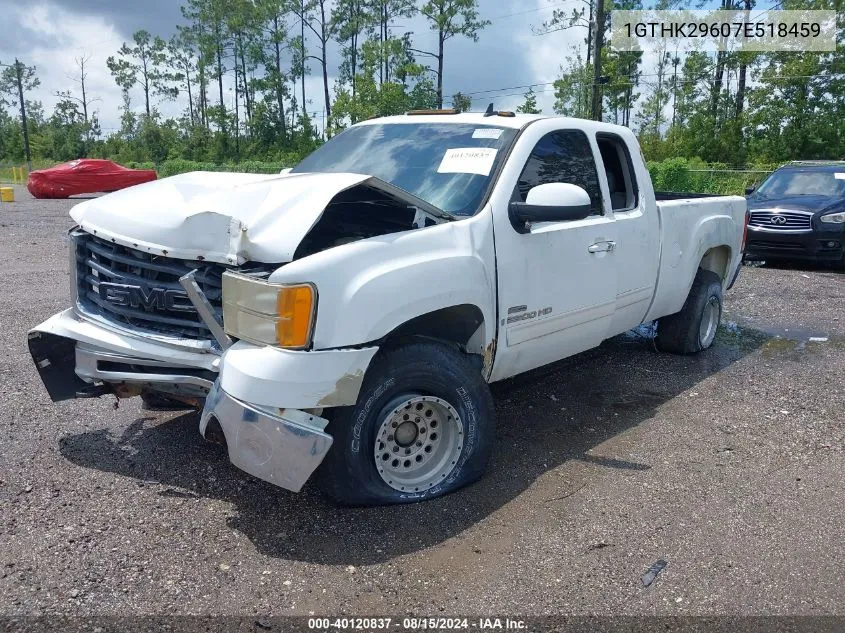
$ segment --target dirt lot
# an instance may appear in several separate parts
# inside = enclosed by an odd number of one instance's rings
[[[69,201],[33,201],[18,187],[16,204],[0,206],[0,285],[1,359],[0,428],[0,614],[323,614],[701,614],[845,614],[845,462],[845,275],[832,272],[747,267],[727,300],[728,321],[713,349],[696,357],[662,356],[643,335],[626,335],[578,357],[494,388],[498,414],[498,446],[489,475],[478,484],[446,498],[406,508],[335,509],[310,487],[297,496],[235,471],[219,447],[202,442],[196,414],[147,415],[131,400],[115,408],[111,398],[51,405],[25,349],[27,330],[69,303],[65,235]],[[669,564],[646,589],[640,578],[658,558]]]

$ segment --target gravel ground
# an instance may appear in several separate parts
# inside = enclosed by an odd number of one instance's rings
[[[65,238],[71,201],[34,201],[18,186],[18,203],[0,206],[0,249],[8,263],[0,271],[0,343],[3,347],[0,437],[0,613],[88,615],[191,614],[271,615],[460,614],[845,614],[845,531],[843,527],[845,371],[845,275],[832,272],[747,267],[727,299],[727,321],[714,348],[693,358],[656,354],[646,336],[622,335],[589,353],[495,387],[499,437],[491,471],[481,482],[446,498],[406,508],[345,509],[332,508],[311,486],[296,496],[234,470],[221,448],[202,442],[195,414],[147,414],[134,401],[90,400],[52,405],[30,361],[25,343],[27,330],[69,304]],[[646,589],[641,577],[658,558],[669,564]]]

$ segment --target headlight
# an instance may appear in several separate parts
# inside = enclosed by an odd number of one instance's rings
[[[310,284],[286,285],[274,284],[237,273],[225,272],[222,284],[224,329],[230,336],[256,343],[299,349],[307,347],[310,343],[316,309],[316,288]]]
[[[835,223],[840,224],[845,223],[845,212],[839,212],[826,215],[820,216],[820,221],[826,223]]]

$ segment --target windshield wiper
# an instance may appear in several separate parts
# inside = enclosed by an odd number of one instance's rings
[[[406,202],[411,206],[415,207],[433,216],[452,221],[457,219],[455,215],[436,206],[430,203],[400,187],[374,176],[370,178],[379,182],[378,187],[385,191],[390,193]]]

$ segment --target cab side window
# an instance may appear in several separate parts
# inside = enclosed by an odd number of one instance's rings
[[[546,135],[537,143],[528,160],[518,181],[513,200],[525,202],[528,192],[537,185],[551,183],[568,183],[580,186],[588,193],[591,201],[591,215],[603,215],[602,200],[595,160],[588,138],[584,132],[577,130],[559,130]]]
[[[627,146],[621,138],[612,134],[599,134],[596,138],[605,170],[610,196],[612,211],[627,211],[635,208],[638,203],[638,192],[633,172],[631,159]]]

